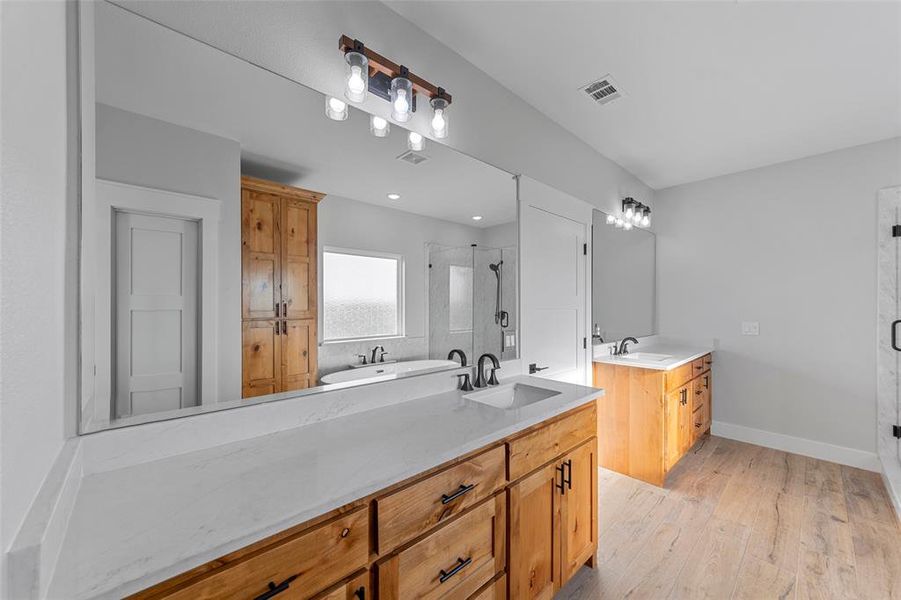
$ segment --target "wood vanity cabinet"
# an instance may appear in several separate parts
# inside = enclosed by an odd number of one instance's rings
[[[317,203],[323,198],[323,194],[245,176],[241,178],[242,206],[242,397],[246,398],[310,387],[317,382]]]
[[[235,599],[366,600],[374,595],[381,600],[405,600],[409,598],[488,600],[551,598],[583,564],[592,565],[597,549],[597,412],[594,403],[583,406],[341,508],[155,586],[132,597],[144,600],[208,600]]]
[[[594,385],[605,389],[606,395],[598,404],[598,459],[601,466],[659,486],[663,485],[667,474],[700,438],[711,429],[712,354],[706,355],[668,371],[641,368],[618,364],[594,363]]]

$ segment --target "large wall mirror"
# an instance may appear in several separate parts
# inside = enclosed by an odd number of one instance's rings
[[[422,151],[409,151],[407,131],[393,122],[384,138],[371,135],[369,115],[351,107],[345,121],[328,119],[324,95],[105,2],[89,3],[93,26],[81,28],[93,50],[82,55],[82,84],[94,92],[91,106],[82,106],[84,184],[81,202],[82,368],[81,433],[456,368],[460,349],[470,360],[488,351],[504,361],[518,356],[516,184],[510,174],[430,140]]]
[[[629,336],[639,337],[657,334],[656,309],[656,238],[653,232],[637,227],[627,230],[607,224],[607,214],[596,209],[593,213],[592,244],[592,320],[595,344],[617,341]]]

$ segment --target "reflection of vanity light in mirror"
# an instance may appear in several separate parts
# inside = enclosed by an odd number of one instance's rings
[[[629,197],[622,199],[622,211],[618,214],[607,214],[605,218],[605,224],[612,225],[617,229],[630,230],[634,227],[649,228],[651,221],[651,208]]]
[[[478,215],[472,217],[472,220],[477,221],[483,220],[482,219],[483,217]]]
[[[416,132],[410,131],[408,134],[408,149],[412,151],[420,151],[424,150],[425,143],[424,139],[422,135]]]
[[[337,121],[343,121],[347,119],[348,115],[348,107],[346,102],[333,97],[326,97],[326,115],[331,119]]]
[[[388,193],[387,196],[388,199],[394,201],[398,200],[401,198],[400,194],[394,193]]]
[[[370,120],[370,132],[376,137],[386,137],[390,131],[390,125],[386,119],[375,115],[371,115]]]

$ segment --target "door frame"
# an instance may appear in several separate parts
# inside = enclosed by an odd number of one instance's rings
[[[899,454],[899,440],[892,435],[892,426],[901,423],[901,407],[899,403],[899,379],[901,375],[901,364],[898,353],[891,349],[891,323],[901,317],[901,283],[898,279],[901,260],[901,242],[892,236],[892,226],[901,223],[901,186],[880,189],[877,196],[877,297],[876,324],[877,428],[876,436],[877,453],[883,468],[883,476],[897,512],[901,513],[901,458]]]
[[[592,243],[591,234],[594,206],[542,183],[519,174],[516,178],[517,184],[518,214],[517,224],[518,238],[518,276],[517,283],[519,300],[518,304],[519,326],[519,355],[523,373],[527,373],[530,353],[530,342],[527,335],[523,335],[525,328],[524,316],[530,300],[524,292],[522,271],[525,267],[522,258],[523,248],[525,244],[525,211],[534,208],[574,222],[581,227],[586,250],[585,259],[583,263],[583,310],[581,329],[586,346],[584,350],[584,375],[581,384],[592,386],[592,350],[590,342],[591,316],[591,291],[592,287],[591,272]]]
[[[94,294],[94,307],[95,387],[97,400],[93,417],[98,420],[113,419],[115,407],[111,384],[114,371],[115,357],[113,353],[112,276],[114,228],[114,211],[120,210],[158,216],[198,221],[199,228],[200,313],[198,320],[200,331],[198,335],[200,399],[201,405],[215,403],[218,399],[218,307],[219,239],[221,204],[219,200],[97,178],[95,182],[96,204],[96,278]]]

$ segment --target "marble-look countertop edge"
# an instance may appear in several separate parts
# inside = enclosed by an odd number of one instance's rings
[[[624,360],[618,357],[610,356],[593,357],[593,363],[598,363],[654,370],[666,371],[670,371],[686,364],[713,352],[713,349],[698,349],[689,354],[677,358],[664,364],[658,364],[647,362]],[[654,348],[650,349],[641,351],[653,352]]]
[[[265,539],[280,532],[314,519],[336,509],[343,507],[477,450],[491,445],[540,423],[581,407],[605,395],[604,389],[594,389],[592,393],[584,395],[512,425],[500,428],[490,433],[430,457],[421,464],[356,489],[342,496],[283,518],[279,521],[247,533],[229,542],[193,555],[178,558],[171,566],[119,585],[90,597],[97,599],[108,599],[119,598],[138,592],[225,555]]]

